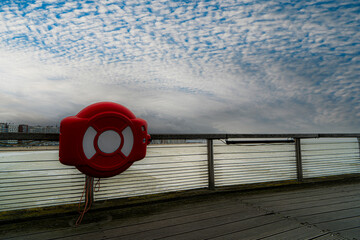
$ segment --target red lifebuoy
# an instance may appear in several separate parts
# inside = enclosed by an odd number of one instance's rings
[[[119,104],[111,102],[99,102],[91,105],[85,108],[75,116],[64,118],[61,122],[60,127],[59,156],[60,162],[66,165],[74,166],[83,173],[89,176],[96,177],[110,177],[118,174],[124,171],[131,166],[133,162],[145,158],[147,145],[150,141],[150,136],[147,132],[147,124],[145,120],[138,118],[127,108]]]

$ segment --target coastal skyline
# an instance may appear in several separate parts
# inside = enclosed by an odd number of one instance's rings
[[[314,132],[360,132],[360,3],[354,0],[338,1],[311,0],[307,1],[235,1],[120,1],[110,0],[88,1],[73,0],[67,1],[47,0],[35,1],[1,1],[0,9],[0,122],[24,122],[28,124],[58,125],[63,118],[77,113],[89,104],[102,101],[113,101],[128,107],[136,116],[147,120],[151,133],[213,133],[220,132],[253,133]]]

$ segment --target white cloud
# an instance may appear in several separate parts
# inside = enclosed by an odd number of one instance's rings
[[[291,4],[275,1],[252,1],[237,3],[233,1],[199,1],[187,3],[163,1],[153,1],[145,4],[137,1],[128,1],[123,5],[116,1],[96,1],[92,3],[69,1],[59,4],[55,1],[46,1],[50,4],[45,8],[41,7],[43,0],[22,9],[14,4],[1,6],[0,21],[0,77],[3,87],[0,91],[2,98],[0,119],[24,119],[25,112],[28,119],[58,121],[59,117],[95,101],[111,100],[128,105],[150,118],[157,131],[162,131],[159,126],[167,126],[169,131],[187,128],[183,123],[194,122],[188,129],[223,131],[270,131],[320,129],[335,127],[337,123],[343,129],[360,131],[358,116],[360,99],[359,92],[359,26],[357,22],[356,5],[344,7],[338,2],[327,3],[315,0]],[[307,118],[298,120],[298,112]],[[11,83],[3,84],[4,80],[11,79]],[[339,9],[329,12],[330,7]],[[166,120],[175,124],[164,124]],[[203,127],[202,120],[209,126]],[[155,124],[157,118],[162,121]]]

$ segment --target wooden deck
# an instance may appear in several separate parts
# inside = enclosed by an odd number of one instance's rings
[[[245,239],[315,239],[319,240],[338,239],[360,239],[360,182],[347,182],[347,183],[325,184],[270,189],[247,192],[225,193],[158,203],[153,203],[141,206],[97,212],[90,212],[86,215],[82,225],[78,227],[72,226],[77,216],[66,216],[0,225],[0,239],[83,239],[89,240],[96,239],[129,239],[133,240],[160,239]]]

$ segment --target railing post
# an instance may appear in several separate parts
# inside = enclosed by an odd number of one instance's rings
[[[214,161],[213,144],[213,140],[211,139],[207,139],[207,145],[208,163],[208,187],[210,190],[214,190],[215,188],[215,182],[214,165]]]
[[[296,155],[297,173],[297,180],[300,182],[304,181],[303,180],[303,171],[302,164],[301,147],[301,143],[300,138],[294,138],[295,142],[295,151]]]

